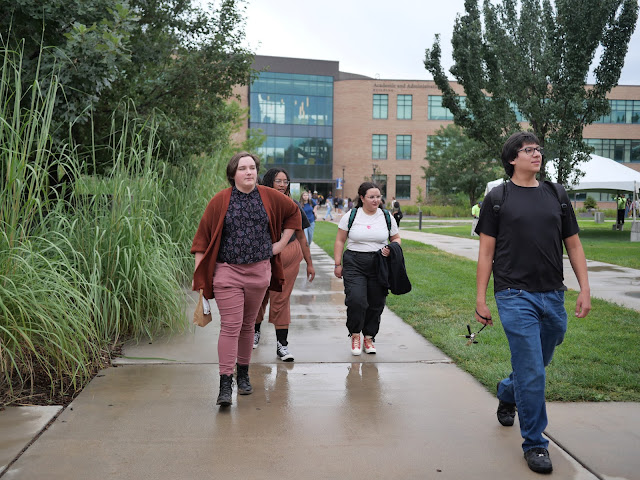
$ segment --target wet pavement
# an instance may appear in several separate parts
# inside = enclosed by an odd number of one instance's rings
[[[217,342],[219,321],[181,334],[128,345],[114,367],[103,370],[65,410],[35,414],[19,428],[24,411],[12,407],[0,413],[0,471],[12,462],[2,479],[184,479],[217,478],[277,479],[293,477],[313,479],[483,479],[540,478],[528,469],[522,456],[519,429],[501,427],[495,418],[496,392],[490,392],[386,308],[376,343],[377,355],[351,356],[345,323],[346,314],[341,281],[333,276],[333,259],[314,245],[312,251],[317,278],[309,285],[302,269],[292,296],[292,323],[288,340],[296,362],[286,364],[276,359],[274,329],[265,322],[260,346],[254,350],[250,371],[254,394],[233,398],[233,405],[225,410],[215,406],[218,387]],[[565,479],[640,479],[640,460],[637,453],[640,442],[640,403],[552,404],[548,405],[554,477]],[[191,298],[185,318],[191,318],[196,299],[191,292],[184,292]],[[54,419],[49,428],[37,436],[50,417]],[[26,445],[30,445],[16,461],[12,461]]]

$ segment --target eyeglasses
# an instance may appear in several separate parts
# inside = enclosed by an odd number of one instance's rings
[[[376,199],[380,200],[382,198],[381,195],[376,195],[378,196],[373,195],[371,196],[366,196],[367,199],[372,200]]]
[[[541,154],[539,155],[544,155],[544,149],[540,147],[527,147],[517,150],[517,152],[519,152],[524,151],[527,155],[532,156],[534,152],[535,151],[536,151]]]
[[[288,185],[290,183],[289,180],[287,180],[275,179],[274,182],[276,184],[284,185]]]

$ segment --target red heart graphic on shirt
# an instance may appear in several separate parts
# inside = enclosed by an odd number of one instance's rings
[[[371,225],[367,225],[367,229],[371,229]]]

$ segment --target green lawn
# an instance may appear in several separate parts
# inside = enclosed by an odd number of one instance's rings
[[[446,253],[428,245],[405,240],[403,246],[407,268],[413,287],[412,293],[401,296],[388,295],[388,307],[463,368],[474,376],[490,390],[494,392],[496,381],[510,372],[508,345],[498,317],[491,288],[488,297],[489,305],[494,315],[494,326],[486,329],[479,335],[479,344],[468,346],[463,336],[469,323],[475,332],[480,325],[473,318],[475,302],[475,262]],[[548,386],[547,399],[551,401],[640,401],[640,357],[637,353],[640,339],[640,313],[597,299],[592,299],[593,309],[587,319],[576,319],[573,315],[577,293],[569,291],[566,304],[569,315],[569,326],[565,341],[557,350],[553,361],[547,370]],[[313,240],[332,256],[337,225],[328,222],[318,222]]]
[[[608,221],[603,224],[596,224],[592,219],[579,219],[580,235],[587,259],[613,264],[630,268],[640,269],[640,242],[630,242],[630,222],[625,223],[626,230],[622,232],[611,230],[613,221]],[[462,223],[448,223],[435,221],[423,222],[423,227],[421,231],[426,232],[460,237],[478,239],[470,236],[470,222]],[[419,231],[416,222],[401,224],[404,229]]]

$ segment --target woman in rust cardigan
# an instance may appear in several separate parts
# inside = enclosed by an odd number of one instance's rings
[[[220,371],[220,387],[217,405],[226,406],[232,404],[232,382],[234,370],[237,364],[236,380],[239,394],[244,395],[252,393],[248,371],[253,345],[254,322],[267,288],[281,292],[284,281],[284,272],[280,255],[294,231],[301,229],[301,215],[298,207],[291,199],[270,188],[257,185],[258,173],[260,162],[258,157],[246,152],[240,152],[233,156],[227,166],[227,177],[232,187],[218,192],[208,204],[199,225],[192,244],[191,253],[195,254],[195,268],[192,287],[196,291],[203,290],[204,297],[208,299],[215,298],[221,317],[221,328],[218,343],[218,351]]]

